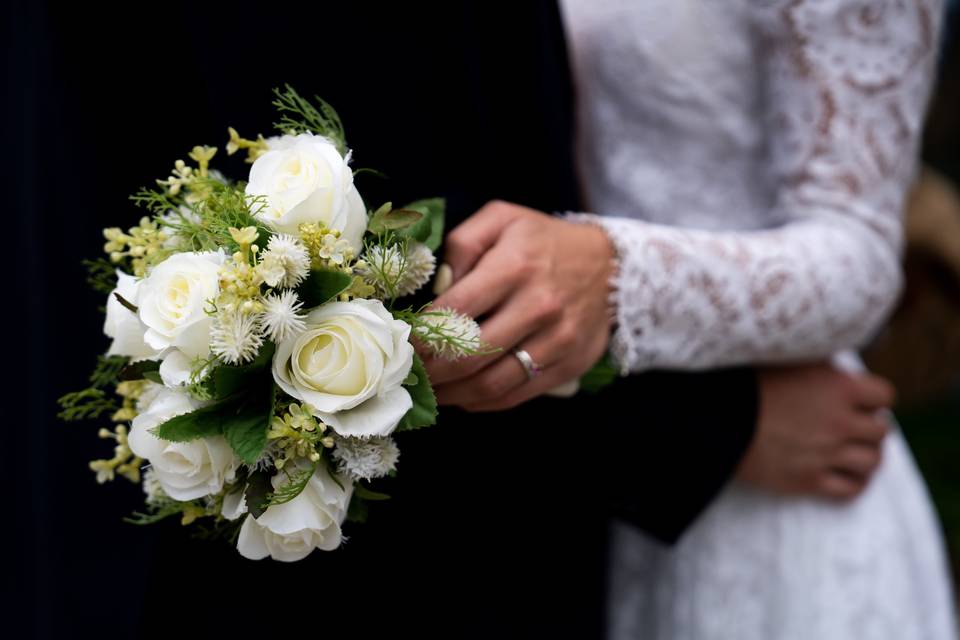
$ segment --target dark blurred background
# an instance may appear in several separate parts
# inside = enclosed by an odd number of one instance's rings
[[[110,456],[110,442],[96,438],[97,424],[63,424],[55,419],[57,396],[83,386],[96,357],[106,346],[97,309],[104,301],[85,285],[80,260],[100,254],[103,226],[132,226],[140,214],[126,196],[165,172],[196,143],[223,146],[228,123],[250,137],[273,121],[269,89],[284,81],[319,93],[343,111],[356,166],[382,167],[403,150],[378,148],[377,140],[403,126],[386,116],[394,102],[442,102],[445,86],[411,86],[402,75],[388,77],[376,70],[395,47],[420,49],[439,77],[478,64],[478,60],[443,60],[443,24],[422,24],[413,32],[395,30],[403,10],[374,4],[350,10],[315,5],[294,8],[278,4],[237,3],[219,7],[182,2],[134,6],[15,2],[4,4],[3,39],[7,51],[4,130],[6,230],[3,258],[14,262],[13,287],[3,304],[7,340],[16,350],[8,371],[6,432],[2,438],[7,548],[14,570],[4,569],[5,604],[29,625],[23,637],[68,637],[95,630],[124,638],[137,623],[158,529],[125,525],[120,518],[141,502],[140,488],[121,480],[100,488],[87,467],[88,460]],[[896,412],[926,478],[945,527],[956,567],[960,569],[960,194],[960,23],[954,2],[945,39],[936,94],[932,102],[924,144],[924,167],[907,210],[906,291],[895,315],[866,355],[869,366],[896,382],[900,395]],[[455,113],[439,127],[406,131],[406,144],[447,145]],[[263,29],[283,29],[298,46],[286,51],[258,49]],[[301,56],[306,49],[320,62],[311,74],[305,64],[285,64],[285,56]],[[440,155],[421,171],[442,175],[454,171]],[[242,160],[217,158],[229,174],[242,175]],[[323,36],[331,30],[356,34],[351,46]],[[424,196],[393,184],[389,194],[398,200]],[[445,18],[469,21],[470,15],[446,8]],[[484,145],[462,130],[458,143]],[[475,55],[496,49],[496,36]],[[373,182],[360,184],[362,190],[384,188]],[[185,580],[212,579],[216,576],[185,576]]]

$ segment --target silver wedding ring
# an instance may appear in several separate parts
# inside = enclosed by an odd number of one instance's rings
[[[542,371],[542,367],[538,363],[537,364],[526,350],[518,349],[513,349],[512,352],[524,368],[527,374],[529,380],[531,380],[538,376]]]

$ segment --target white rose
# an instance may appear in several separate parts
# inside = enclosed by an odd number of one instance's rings
[[[297,234],[300,223],[321,223],[328,228],[340,231],[356,252],[360,250],[367,223],[367,213],[363,202],[353,182],[353,175],[347,161],[327,138],[306,133],[295,136],[284,136],[268,141],[270,150],[260,155],[252,165],[246,190],[246,195],[266,196],[266,205],[257,217],[273,228],[284,233]]]
[[[140,319],[147,328],[144,338],[148,346],[159,351],[164,351],[160,374],[166,385],[173,386],[187,382],[193,360],[207,357],[209,353],[212,318],[205,312],[209,301],[217,296],[219,289],[219,269],[225,258],[223,252],[176,253],[156,266],[140,284],[138,304]]]
[[[137,305],[139,301],[140,280],[117,269],[117,286],[108,298],[106,306],[106,316],[103,329],[104,334],[113,339],[106,355],[128,356],[134,359],[152,358],[158,355],[158,351],[145,343],[146,326],[140,321],[139,315],[123,305],[117,298],[117,293],[133,305]]]
[[[188,442],[170,442],[156,437],[150,430],[172,418],[199,408],[202,404],[184,392],[165,389],[133,420],[128,438],[130,448],[134,454],[149,461],[157,479],[165,492],[174,500],[185,501],[219,493],[226,482],[234,480],[237,467],[241,462],[223,436],[206,437]]]
[[[303,332],[278,344],[273,361],[274,380],[285,392],[310,406],[315,414],[342,436],[384,436],[391,433],[405,413],[412,407],[412,399],[402,384],[412,366],[414,350],[409,341],[410,325],[395,319],[379,300],[357,299],[349,302],[334,302],[316,308],[307,315]]]
[[[332,550],[338,547],[341,541],[341,525],[346,516],[353,489],[352,481],[346,478],[338,477],[343,488],[332,478],[322,461],[305,488],[297,497],[287,503],[271,506],[258,518],[248,515],[241,526],[237,546],[239,553],[246,558],[258,560],[269,556],[275,560],[290,562],[301,560],[315,549]],[[271,480],[275,489],[288,481],[286,474],[278,474]]]

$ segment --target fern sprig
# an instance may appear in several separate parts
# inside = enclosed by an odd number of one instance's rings
[[[293,474],[288,474],[288,482],[267,495],[266,505],[269,506],[283,504],[291,501],[299,495],[305,488],[316,470],[317,465],[315,464],[309,468],[301,470]]]
[[[104,258],[98,258],[96,259],[86,259],[82,261],[83,266],[87,268],[87,275],[86,282],[96,291],[105,295],[108,295],[115,289],[117,281],[116,270],[117,266]]]
[[[98,418],[104,414],[115,412],[118,408],[116,400],[106,395],[104,388],[116,386],[120,380],[120,373],[130,360],[126,357],[120,356],[98,356],[97,363],[89,379],[90,384],[88,388],[79,391],[68,393],[57,400],[62,410],[57,416],[66,421],[75,421]]]
[[[61,397],[58,402],[62,409],[57,416],[66,421],[75,421],[99,418],[102,414],[115,412],[118,407],[116,401],[107,397],[104,391],[93,388],[89,388],[80,391],[68,393]]]
[[[315,105],[301,96],[290,85],[285,84],[285,90],[274,88],[275,99],[272,103],[281,119],[273,125],[282,133],[295,133],[310,132],[330,139],[336,146],[341,155],[345,155],[347,148],[344,128],[339,116],[332,106],[318,96],[314,96]]]

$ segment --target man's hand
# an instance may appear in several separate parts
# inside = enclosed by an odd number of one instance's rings
[[[760,409],[757,433],[738,470],[737,477],[754,485],[783,494],[813,494],[840,499],[854,498],[864,489],[880,462],[883,441],[890,427],[883,414],[893,401],[894,389],[886,380],[867,374],[849,374],[823,364],[819,365],[763,370],[760,375]]]
[[[454,284],[434,302],[434,307],[450,307],[481,320],[481,337],[486,343],[503,350],[492,355],[476,356],[452,362],[426,357],[425,364],[440,403],[478,411],[507,409],[582,375],[606,352],[612,323],[608,307],[614,250],[604,231],[598,227],[566,221],[531,209],[494,200],[454,229],[445,240],[445,261],[452,267]],[[511,352],[512,347],[526,350],[543,371],[531,381],[519,361]]]

